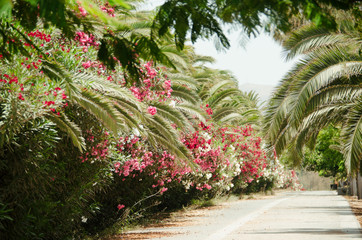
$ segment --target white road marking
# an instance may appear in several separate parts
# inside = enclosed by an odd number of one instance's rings
[[[259,216],[269,209],[290,198],[282,198],[268,204],[264,206],[258,210],[238,219],[238,220],[224,228],[211,235],[210,235],[205,239],[210,240],[220,240],[225,238],[226,236],[242,226],[246,223],[250,221]]]

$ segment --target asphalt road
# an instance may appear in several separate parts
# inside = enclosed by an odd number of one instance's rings
[[[152,232],[167,232],[176,234],[165,234],[164,237],[157,237],[151,239],[174,240],[266,240],[305,240],[309,239],[328,240],[337,240],[362,239],[361,229],[347,202],[342,196],[338,196],[335,191],[313,191],[311,192],[293,192],[283,193],[271,199],[257,200],[249,200],[237,201],[218,209],[206,211],[206,213],[192,218],[192,223],[182,226],[162,227],[150,228],[142,230],[143,236],[152,235]]]

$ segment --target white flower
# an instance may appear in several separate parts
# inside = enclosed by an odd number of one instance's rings
[[[175,108],[176,102],[173,100],[172,99],[169,105],[170,106],[174,108]]]
[[[211,137],[207,132],[203,132],[202,136],[203,135],[205,139],[206,140],[207,140],[211,139]]]
[[[88,219],[84,216],[82,216],[81,219],[82,222],[85,223],[86,223]]]
[[[140,133],[138,129],[137,128],[133,128],[133,132],[135,134],[133,135],[140,136]]]

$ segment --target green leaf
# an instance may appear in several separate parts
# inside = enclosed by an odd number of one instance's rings
[[[0,0],[0,14],[1,18],[6,19],[4,18],[9,18],[11,17],[11,13],[13,6],[12,1],[10,0]]]
[[[65,132],[66,132],[71,139],[74,145],[75,146],[82,152],[85,148],[85,141],[83,137],[82,138],[82,133],[80,129],[76,124],[69,120],[67,116],[63,114],[60,116],[58,116],[54,114],[48,113],[50,114],[45,115],[49,120],[56,124],[57,128],[58,127]]]

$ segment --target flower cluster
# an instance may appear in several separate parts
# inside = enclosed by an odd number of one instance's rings
[[[234,185],[239,183],[233,179],[239,179],[241,185],[243,186],[263,176],[263,172],[267,165],[265,154],[260,145],[261,139],[254,136],[253,129],[249,126],[244,127],[226,128],[215,127],[211,124],[200,123],[198,130],[192,133],[184,135],[181,140],[191,153],[194,167],[190,167],[191,165],[161,149],[155,150],[148,144],[147,139],[142,139],[135,135],[125,136],[100,141],[95,145],[82,157],[82,161],[89,161],[93,162],[102,159],[107,159],[112,161],[112,170],[124,181],[128,178],[140,178],[140,175],[150,176],[155,180],[150,184],[152,188],[158,188],[161,193],[166,192],[171,184],[175,183],[182,184],[186,190],[192,188],[202,191],[204,190],[227,191],[233,189]],[[87,138],[89,142],[93,142],[94,138],[92,136]]]
[[[212,115],[213,113],[213,111],[210,107],[209,109],[209,104],[205,104],[207,105],[204,107],[206,107],[205,110],[208,115]]]
[[[90,160],[90,163],[94,163],[96,161],[102,161],[107,159],[109,152],[109,148],[108,150],[109,145],[109,141],[108,136],[109,136],[108,132],[104,132],[104,136],[100,139],[96,139],[99,141],[95,141],[95,137],[93,134],[92,130],[88,130],[87,133],[87,143],[88,151],[83,154],[83,156],[80,156],[81,161],[84,162]]]
[[[10,94],[12,92],[16,94],[18,99],[22,101],[26,100],[25,99],[23,95],[24,88],[22,83],[19,83],[18,78],[19,77],[13,76],[15,75],[10,76],[7,74],[2,74],[4,75],[0,75],[0,87],[2,84],[3,89],[7,89]]]
[[[29,32],[27,35],[30,37],[34,37],[37,38],[46,42],[50,42],[51,40],[51,36],[50,34],[46,34],[38,30],[37,30],[33,32]]]
[[[278,188],[285,189],[289,188],[295,190],[302,190],[302,186],[299,181],[296,173],[294,170],[290,170],[286,169],[283,165],[281,165],[278,159],[273,159],[275,160],[271,161],[267,168],[264,172],[264,177],[270,180],[271,181],[275,182],[275,187]]]
[[[159,187],[161,192],[167,191],[166,185],[174,181],[180,182],[185,174],[192,172],[190,168],[186,163],[177,163],[174,156],[164,151],[154,152],[156,151],[151,151],[150,147],[145,139],[141,139],[136,136],[125,136],[118,139],[115,149],[117,150],[113,154],[118,156],[113,159],[120,159],[119,155],[123,157],[123,161],[116,160],[113,164],[114,172],[118,174],[124,181],[127,176],[133,178],[141,174],[152,176],[154,180],[152,184],[152,188],[156,188]]]
[[[60,108],[68,105],[66,102],[67,96],[63,90],[59,87],[52,88],[45,83],[37,82],[30,82],[25,78],[18,78],[17,76],[5,74],[1,74],[0,77],[0,85],[5,92],[3,90],[2,95],[11,96],[16,96],[17,99],[23,102],[27,105],[26,111],[31,112],[38,112],[40,115],[45,109],[45,112],[51,111],[60,115]]]
[[[80,15],[84,17],[88,14],[86,10],[82,7],[80,2],[78,1],[77,0],[78,8],[78,9],[80,13]]]
[[[148,62],[140,69],[144,76],[142,82],[142,86],[136,86],[136,84],[130,88],[131,91],[136,98],[140,101],[147,101],[145,102],[157,101],[164,102],[171,97],[172,90],[171,86],[171,82],[163,72],[161,68],[156,68],[156,69],[152,67],[152,62]]]
[[[83,47],[83,52],[88,52],[88,47],[93,46],[98,47],[99,45],[95,38],[92,34],[88,34],[84,32],[76,32],[76,36],[75,36],[74,40],[79,43],[79,45]]]
[[[2,88],[0,95],[5,99],[9,100],[14,98],[18,100],[24,116],[24,119],[31,119],[41,116],[50,112],[59,115],[64,111],[64,107],[68,105],[67,101],[68,97],[64,86],[62,82],[50,81],[49,77],[42,71],[48,67],[43,65],[43,60],[50,55],[55,55],[61,49],[64,47],[57,39],[44,31],[37,30],[24,33],[33,41],[32,45],[27,42],[23,42],[24,47],[30,52],[29,56],[16,58],[11,62],[4,61],[2,71],[0,74],[0,85]],[[45,54],[47,56],[42,56],[37,49],[41,49]]]
[[[44,92],[45,98],[44,96],[45,100],[41,102],[43,103],[45,109],[48,108],[53,112],[55,113],[55,111],[57,115],[60,115],[60,112],[55,109],[59,106],[67,107],[65,106],[68,106],[68,103],[64,101],[68,98],[63,89],[59,87],[55,87],[54,89],[49,89],[49,90]]]
[[[110,3],[106,3],[104,6],[100,6],[100,7],[102,11],[107,13],[109,16],[114,17],[115,17],[115,13],[114,8],[113,8],[108,4]]]
[[[148,112],[152,115],[154,115],[158,112],[157,111],[156,107],[149,106],[148,108]]]
[[[212,186],[215,185],[219,186],[222,183],[227,190],[234,186],[230,182],[237,178],[242,186],[257,179],[263,175],[263,171],[267,165],[265,152],[262,150],[260,145],[261,139],[254,136],[253,129],[249,126],[228,128],[216,127],[212,124],[207,125],[202,122],[199,125],[199,131],[187,136],[182,140],[187,147],[192,151],[194,158],[194,162],[198,164],[201,168],[203,173],[202,177],[205,181],[205,176],[213,176],[211,177],[206,177],[207,183]]]

